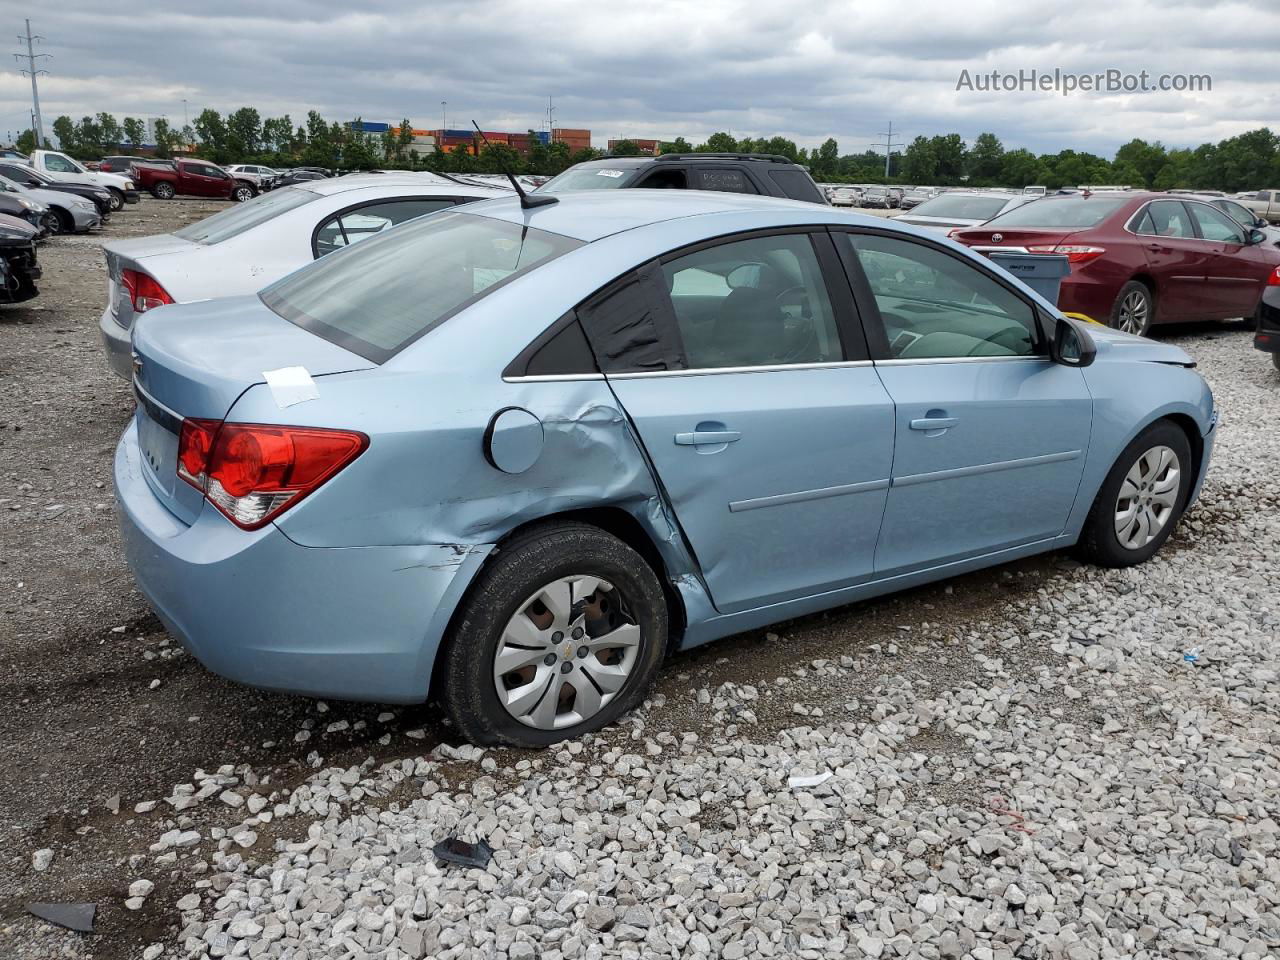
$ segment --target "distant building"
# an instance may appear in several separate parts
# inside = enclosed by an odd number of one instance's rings
[[[407,148],[410,153],[421,155],[433,152],[438,147],[446,152],[452,152],[461,147],[468,153],[475,155],[486,144],[508,146],[527,156],[532,142],[529,130],[517,132],[484,131],[483,137],[472,128],[430,129],[415,129],[412,142]],[[591,131],[587,129],[557,128],[550,131],[533,131],[532,137],[543,144],[564,143],[572,154],[591,147]],[[377,135],[387,131],[398,132],[398,124],[362,121],[358,127],[365,133]],[[354,121],[347,124],[350,129],[358,129]]]

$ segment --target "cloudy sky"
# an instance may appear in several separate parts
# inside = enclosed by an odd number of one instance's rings
[[[449,125],[519,130],[544,126],[548,96],[554,97],[556,126],[591,128],[597,146],[616,136],[701,139],[719,129],[756,136],[780,133],[808,146],[835,135],[844,154],[870,147],[893,122],[895,135],[995,132],[1008,146],[1051,152],[1068,147],[1107,153],[1134,135],[1179,146],[1219,139],[1261,125],[1280,126],[1280,3],[1270,0],[1183,3],[1146,0],[856,2],[713,0],[651,0],[607,3],[578,0],[223,0],[206,4],[144,0],[38,3],[0,0],[9,51],[30,15],[51,75],[40,79],[46,133],[54,117],[103,111],[182,122],[183,112],[253,105],[265,115],[290,114],[296,123],[312,107],[330,119],[410,119],[419,127],[438,127],[445,99]],[[981,92],[955,89],[962,74],[1058,69],[1081,74],[1108,71],[1210,75],[1212,91],[1188,93]],[[10,59],[0,79],[0,136],[29,126],[30,84]]]

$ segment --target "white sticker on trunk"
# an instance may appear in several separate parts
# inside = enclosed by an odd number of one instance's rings
[[[319,395],[317,387],[307,370],[299,365],[270,371],[264,371],[263,375],[278,406],[282,409],[307,401],[317,399]]]
[[[612,178],[618,178],[622,176],[625,171],[613,169],[602,169],[597,171],[596,175]]]

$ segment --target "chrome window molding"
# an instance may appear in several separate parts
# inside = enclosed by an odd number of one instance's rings
[[[849,368],[872,366],[874,362],[870,360],[844,361],[729,367],[698,368],[673,370],[628,372],[608,375],[608,379],[616,380],[667,377],[698,376],[721,374],[755,373],[800,370]]]
[[[1019,355],[1015,356],[980,356],[921,358],[896,358],[884,359],[875,361],[875,365],[895,365],[962,363],[987,362],[1006,362],[1015,361],[1049,363],[1053,362],[1050,358],[1038,355]]]
[[[603,373],[577,373],[575,374],[553,374],[539,375],[505,376],[501,379],[507,383],[565,382],[584,381],[597,381],[606,379]]]

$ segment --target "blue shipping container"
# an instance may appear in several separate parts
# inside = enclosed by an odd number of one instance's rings
[[[449,129],[443,131],[443,137],[447,139],[470,139],[476,135],[473,129]]]
[[[370,133],[382,133],[390,130],[390,123],[378,122],[361,121],[358,128],[363,132]],[[357,129],[357,125],[354,120],[347,125],[352,129]]]

